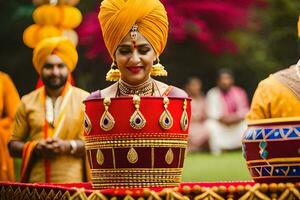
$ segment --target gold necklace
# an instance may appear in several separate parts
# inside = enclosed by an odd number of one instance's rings
[[[121,79],[119,79],[118,83],[118,87],[117,96],[130,96],[134,95],[145,96],[153,96],[154,92],[154,82],[152,78],[150,78],[146,81],[138,85],[131,85],[127,83]]]

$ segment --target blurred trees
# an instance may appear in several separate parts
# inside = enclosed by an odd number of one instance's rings
[[[166,49],[161,58],[162,64],[166,66],[169,72],[169,77],[162,80],[181,87],[188,76],[195,75],[202,79],[206,90],[214,85],[216,70],[222,67],[229,67],[235,71],[237,83],[245,87],[251,96],[258,82],[269,74],[296,62],[299,56],[297,48],[297,22],[300,12],[300,2],[288,0],[262,0],[258,1],[242,0],[233,1],[227,0],[208,0],[204,1],[188,0],[184,1],[162,0],[173,13],[168,14],[170,18],[178,17],[172,21],[177,21],[176,29],[170,29],[170,38]],[[12,0],[8,1],[0,1],[0,11],[1,28],[0,33],[1,47],[0,56],[1,62],[0,69],[10,74],[22,95],[33,89],[38,77],[32,66],[31,60],[32,50],[23,45],[22,34],[25,28],[33,23],[31,15],[34,7],[31,1],[25,0]],[[90,91],[105,87],[110,83],[105,83],[105,75],[111,65],[100,55],[107,55],[104,49],[96,57],[90,56],[88,59],[85,55],[88,49],[83,46],[79,46],[80,60],[74,76],[78,85]],[[98,1],[81,1],[78,7],[85,14],[99,8]],[[100,48],[101,36],[98,25],[96,24],[91,31],[95,35],[100,37],[94,42],[96,48]],[[189,20],[183,23],[182,16],[187,16],[191,19],[199,19],[194,21]],[[220,6],[227,4],[226,10],[220,10]],[[196,6],[192,3],[202,3],[207,6]],[[187,34],[182,34],[183,28]],[[89,17],[96,17],[95,13]],[[216,12],[214,16],[209,14]]]

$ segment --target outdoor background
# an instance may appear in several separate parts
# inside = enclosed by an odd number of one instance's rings
[[[300,12],[300,0],[184,0],[162,0],[168,12],[170,24],[168,44],[161,58],[161,62],[168,70],[169,76],[160,80],[182,88],[187,78],[191,76],[197,76],[202,79],[205,92],[215,85],[215,76],[218,69],[226,67],[234,71],[237,85],[244,87],[248,93],[249,101],[259,81],[265,78],[271,73],[296,63],[299,58],[299,39],[297,33],[297,23]],[[32,19],[32,12],[35,7],[31,0],[0,0],[0,21],[1,25],[0,32],[0,70],[10,74],[21,96],[34,89],[38,76],[31,64],[32,50],[23,44],[22,35],[25,28],[34,23]],[[103,44],[97,17],[98,8],[101,1],[81,0],[77,6],[81,11],[84,17],[83,23],[77,30],[80,37],[80,44],[78,45],[79,59],[78,67],[73,74],[76,85],[90,92],[107,86],[111,83],[105,82],[105,74],[109,69],[111,62]],[[245,163],[240,152],[234,152],[215,157],[208,154],[189,154],[185,164],[184,181],[246,180],[250,178],[247,171]]]
[[[188,76],[198,76],[203,80],[203,84],[206,91],[214,85],[216,70],[222,67],[227,67],[234,70],[237,84],[243,86],[248,92],[250,99],[258,82],[269,74],[279,69],[284,68],[296,62],[299,56],[297,30],[297,23],[300,12],[300,1],[296,0],[187,0],[163,0],[169,14],[170,24],[170,33],[167,47],[161,57],[161,62],[167,69],[169,73],[168,79],[163,77],[163,81],[182,87]],[[31,60],[32,50],[23,44],[22,35],[25,28],[34,23],[32,19],[32,12],[35,8],[31,0],[0,0],[0,41],[1,45],[0,56],[0,69],[11,75],[21,95],[33,90],[38,78],[37,74],[33,68]],[[105,87],[110,83],[105,83],[105,75],[112,61],[107,60],[107,51],[102,51],[97,54],[97,50],[91,50],[91,45],[83,46],[79,44],[80,61],[74,74],[75,80],[78,86],[90,91]],[[92,25],[83,25],[90,31],[88,35],[83,33],[83,37],[98,37],[99,43],[94,42],[99,48],[103,45],[102,38],[97,22],[97,15],[93,11],[98,10],[100,0],[81,0],[77,6],[85,17],[90,16],[94,20]],[[90,60],[86,56],[87,51],[89,54]],[[97,56],[93,55],[96,51]]]

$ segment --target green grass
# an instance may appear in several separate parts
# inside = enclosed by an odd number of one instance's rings
[[[206,153],[198,153],[188,154],[185,160],[183,177],[182,182],[193,182],[216,181],[226,181],[247,180],[251,180],[246,164],[241,152],[228,152],[218,156],[214,156],[210,154]],[[21,159],[15,159],[15,167],[16,177],[19,181],[19,174],[21,162]]]
[[[216,156],[206,153],[198,153],[188,154],[185,160],[184,167],[183,177],[182,182],[191,182],[198,181],[196,182],[211,181],[228,181],[247,180],[251,180],[251,178],[247,168],[246,163],[243,157],[241,152],[229,152]]]

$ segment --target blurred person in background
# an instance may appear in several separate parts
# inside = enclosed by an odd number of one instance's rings
[[[250,110],[247,116],[247,120],[254,120],[271,118],[290,117],[299,117],[300,115],[300,59],[297,65],[293,65],[287,68],[270,75],[269,77],[261,81],[258,85],[253,97]]]
[[[12,127],[13,119],[16,113],[17,107],[20,101],[18,92],[11,79],[8,74],[0,71],[0,181],[15,181],[14,171],[13,160],[10,156],[8,150],[7,145],[12,132]]]
[[[207,120],[205,97],[202,91],[202,82],[199,78],[195,77],[190,77],[187,81],[186,85],[185,87],[188,94],[192,99],[191,105],[192,111],[190,127],[188,146],[188,151],[190,152],[205,151],[209,150],[208,139],[209,141],[209,133],[207,128],[205,124],[206,118]]]
[[[247,120],[254,120],[271,118],[292,117],[300,117],[300,58],[297,63],[292,65],[289,67],[279,71],[272,74],[267,78],[261,81],[258,85],[253,97],[250,110],[247,116]],[[299,15],[298,26],[298,35],[300,39],[300,17]]]
[[[217,82],[217,86],[209,90],[207,94],[207,112],[208,118],[207,124],[211,135],[210,140],[210,144],[211,152],[216,155],[220,154],[224,150],[232,150],[241,148],[242,144],[242,136],[243,132],[246,128],[246,124],[244,118],[249,109],[248,101],[246,92],[241,88],[234,85],[234,79],[233,72],[228,69],[221,69],[218,73]]]
[[[87,163],[85,159],[85,150],[83,138],[84,106],[82,102],[89,94],[89,93],[73,86],[67,81],[70,74],[76,67],[78,56],[76,49],[72,42],[65,37],[55,37],[42,40],[33,51],[33,63],[36,70],[41,76],[44,86],[29,93],[22,98],[16,114],[13,132],[9,144],[9,149],[12,156],[17,157],[22,157],[21,178],[21,182],[49,182],[58,183],[87,181],[89,175]]]

